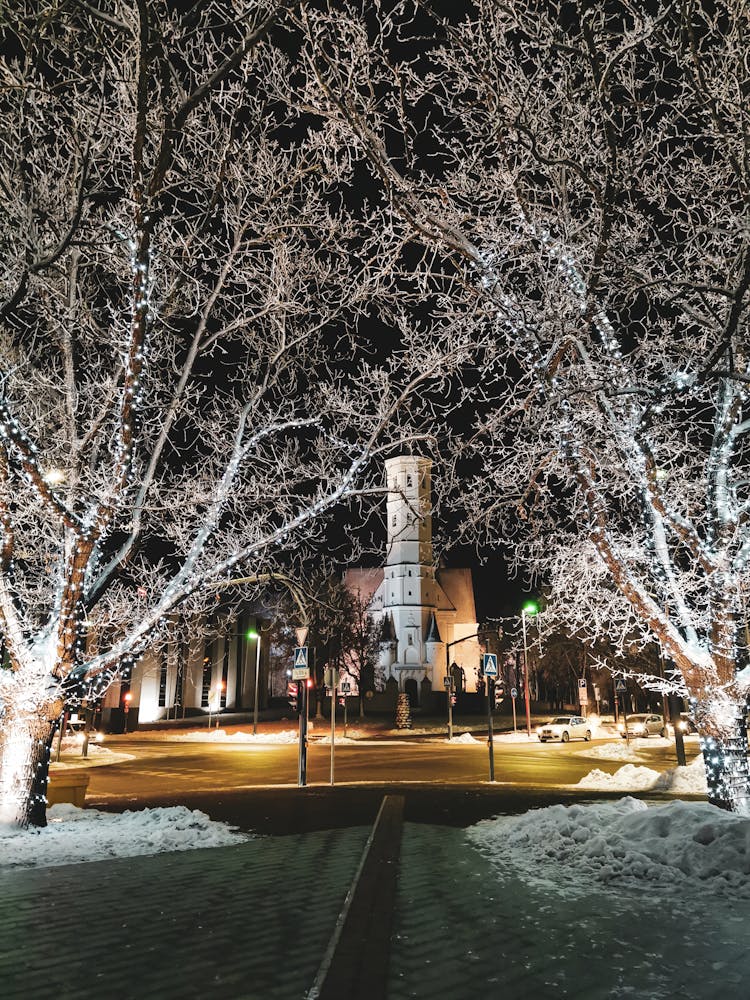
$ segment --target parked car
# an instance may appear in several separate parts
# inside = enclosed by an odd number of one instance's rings
[[[540,743],[549,740],[558,740],[562,742],[567,742],[571,739],[579,738],[589,742],[592,737],[591,727],[587,720],[579,716],[558,716],[537,728],[537,733]]]
[[[685,735],[689,735],[697,733],[697,728],[693,719],[686,713],[681,713],[677,724],[680,731]]]
[[[626,738],[627,736],[645,738],[652,735],[659,735],[666,738],[668,734],[668,728],[664,720],[660,715],[652,714],[638,714],[627,716],[627,730],[624,720],[617,725],[622,737]]]

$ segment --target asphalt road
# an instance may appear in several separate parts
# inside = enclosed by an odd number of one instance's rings
[[[297,746],[293,744],[234,744],[190,743],[134,736],[107,739],[106,747],[133,755],[133,760],[91,769],[87,805],[118,810],[153,805],[185,804],[261,832],[287,832],[371,822],[384,792],[407,792],[406,819],[465,825],[483,817],[581,797],[572,787],[594,767],[613,772],[623,763],[579,756],[580,749],[592,749],[612,738],[585,744],[495,743],[495,784],[488,783],[488,754],[486,741],[469,744],[451,744],[440,738],[361,741],[335,747],[335,788],[330,787],[330,744],[311,742],[308,754],[308,788],[297,788]],[[641,756],[643,764],[662,770],[675,765],[673,745],[656,740]]]

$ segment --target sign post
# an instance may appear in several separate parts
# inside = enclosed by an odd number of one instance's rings
[[[585,677],[578,678],[578,687],[579,705],[582,710],[588,706],[588,695],[587,682]],[[581,715],[587,715],[587,710],[584,714],[583,710]]]
[[[453,736],[453,678],[452,673],[450,673],[444,677],[444,684],[446,689],[448,708],[448,741],[452,740]]]
[[[294,680],[301,682],[301,698],[299,702],[299,739],[298,762],[298,787],[306,786],[307,756],[307,729],[308,695],[307,681],[309,677],[308,656],[308,646],[299,646],[294,649],[292,676]]]
[[[615,700],[617,705],[621,693],[623,695],[622,708],[625,730],[626,741],[629,745],[630,736],[628,727],[627,714],[625,695],[627,690],[626,685],[622,679],[618,679],[615,686]]]
[[[511,694],[513,714],[513,723],[514,733],[517,733],[516,701],[518,693],[517,688],[513,687],[510,692]]]
[[[483,669],[487,682],[487,700],[488,734],[489,782],[495,782],[494,753],[493,728],[493,719],[492,712],[494,701],[494,695],[495,679],[498,673],[497,660],[496,654],[486,653],[483,656]]]
[[[345,740],[347,736],[347,697],[349,694],[351,689],[351,685],[349,681],[343,681],[341,684],[341,690],[343,698],[344,716],[344,731],[343,733]]]
[[[337,668],[327,668],[325,672],[325,683],[330,693],[331,731],[330,768],[330,785],[334,786],[335,758],[335,726],[336,704],[336,691],[339,681],[339,676]]]

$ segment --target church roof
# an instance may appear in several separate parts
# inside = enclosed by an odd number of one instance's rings
[[[383,618],[381,627],[380,642],[395,642],[397,637],[392,615],[388,613],[386,613]]]
[[[457,622],[476,622],[476,615],[471,568],[438,568],[436,576],[439,584],[455,609]]]
[[[442,642],[434,610],[430,615],[427,631],[425,638],[425,642],[435,642],[439,643]]]

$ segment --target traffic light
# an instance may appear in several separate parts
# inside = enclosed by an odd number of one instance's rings
[[[503,700],[504,694],[503,688],[501,684],[495,684],[494,689],[494,707],[499,708]]]
[[[287,694],[289,705],[294,712],[299,712],[299,686],[297,681],[288,681],[287,688]]]

